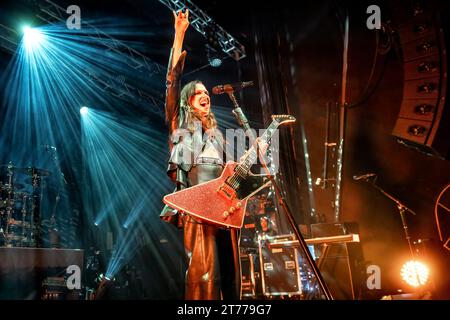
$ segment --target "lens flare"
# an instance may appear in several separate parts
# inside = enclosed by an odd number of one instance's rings
[[[87,115],[89,111],[89,108],[85,106],[84,105],[81,109],[80,107],[80,114],[83,115]]]
[[[426,284],[429,278],[429,269],[426,265],[421,262],[412,260],[407,262],[403,265],[401,271],[401,275],[404,281],[410,285],[414,287],[418,287]]]
[[[42,32],[38,29],[36,28],[32,28],[28,26],[24,26],[23,29],[23,39],[25,47],[28,52],[30,52],[40,47],[42,44],[44,40],[44,36]]]

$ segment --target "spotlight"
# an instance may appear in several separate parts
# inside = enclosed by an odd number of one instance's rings
[[[216,50],[209,45],[206,45],[206,49],[207,57],[209,64],[213,67],[218,67],[222,65],[222,60],[220,56]]]
[[[96,279],[94,280],[99,283],[103,282],[107,282],[114,281],[116,280],[114,276],[111,274],[106,274],[100,273]]]
[[[39,29],[35,28],[32,28],[28,26],[24,26],[22,29],[24,34],[23,39],[25,47],[27,51],[31,51],[35,49],[41,45],[43,41],[44,37],[42,33]]]
[[[99,226],[99,222],[97,221],[95,221],[94,224],[95,226]]]
[[[89,108],[85,106],[84,105],[81,109],[80,107],[80,114],[83,115],[87,115],[89,111]]]
[[[401,270],[401,275],[404,281],[408,284],[413,287],[418,287],[426,284],[429,278],[429,269],[426,265],[421,262],[413,260],[410,260],[404,264]]]
[[[94,299],[97,300],[101,300],[107,298],[108,298],[108,294],[110,290],[114,283],[114,278],[105,276],[102,274],[100,274],[97,280],[99,284],[94,294]]]

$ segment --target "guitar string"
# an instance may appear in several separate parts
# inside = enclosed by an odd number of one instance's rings
[[[254,146],[252,146],[249,150],[248,156],[246,156],[244,161],[242,162],[244,163],[239,164],[235,170],[235,172],[231,178],[229,180],[229,185],[231,185],[234,189],[238,188],[240,184],[245,177],[248,173],[250,167],[256,159],[258,157],[256,157],[249,162],[247,162],[252,155],[253,150],[256,153]],[[269,143],[272,134],[272,130],[274,130],[273,126],[278,127],[278,125],[274,125],[274,123],[272,123],[267,129],[264,133],[261,139],[262,140],[266,140],[266,143]],[[243,169],[242,165],[245,164],[248,168]],[[254,156],[257,154],[253,155]]]

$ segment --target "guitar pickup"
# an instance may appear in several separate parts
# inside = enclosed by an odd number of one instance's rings
[[[223,183],[217,190],[218,193],[228,200],[232,200],[236,198],[237,195],[235,190],[230,186],[226,183]]]

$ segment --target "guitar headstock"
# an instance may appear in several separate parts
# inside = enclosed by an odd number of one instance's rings
[[[276,122],[277,122],[278,125],[281,125],[287,123],[295,122],[296,120],[296,118],[290,115],[272,115],[272,120]]]

